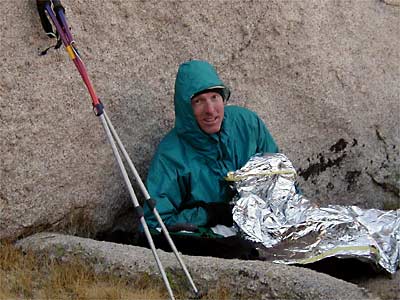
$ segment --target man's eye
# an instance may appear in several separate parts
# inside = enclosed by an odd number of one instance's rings
[[[219,99],[219,96],[218,98],[219,95],[213,95],[212,98],[213,101],[215,101]]]

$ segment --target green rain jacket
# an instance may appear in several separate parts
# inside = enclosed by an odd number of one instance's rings
[[[185,209],[185,207],[197,201],[210,202],[230,202],[232,195],[228,183],[223,179],[229,171],[234,171],[242,167],[253,154],[264,152],[277,153],[278,148],[262,120],[253,112],[245,108],[234,106],[225,106],[224,117],[220,132],[215,134],[208,134],[202,131],[196,121],[192,110],[191,99],[193,95],[211,87],[224,86],[225,99],[229,98],[229,91],[219,78],[213,66],[204,61],[193,60],[182,64],[179,68],[175,84],[174,104],[175,108],[175,126],[161,141],[152,160],[146,183],[150,196],[155,200],[157,209],[165,224],[169,226],[180,224],[191,224],[201,227],[207,224],[207,214],[204,208],[200,207]],[[146,204],[144,210],[146,220],[150,228],[160,227]]]

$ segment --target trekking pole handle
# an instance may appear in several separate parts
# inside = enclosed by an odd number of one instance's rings
[[[59,10],[62,10],[63,13],[65,13],[65,10],[63,6],[62,5],[60,0],[52,0],[53,5],[53,9],[57,14]]]

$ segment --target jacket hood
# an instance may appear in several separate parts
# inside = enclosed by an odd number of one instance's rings
[[[191,60],[180,65],[178,71],[176,78],[175,85],[174,103],[175,109],[175,128],[177,131],[178,135],[185,139],[194,147],[199,149],[204,147],[200,146],[204,143],[207,143],[212,136],[203,132],[198,125],[193,113],[191,102],[191,98],[196,94],[202,91],[213,88],[221,88],[224,100],[228,100],[230,95],[230,91],[224,84],[219,77],[214,67],[206,61],[196,60]]]

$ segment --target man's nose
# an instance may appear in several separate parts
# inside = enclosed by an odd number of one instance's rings
[[[215,108],[214,109],[214,105],[211,101],[207,100],[209,101],[206,101],[204,107],[204,111],[207,113],[213,113]]]

